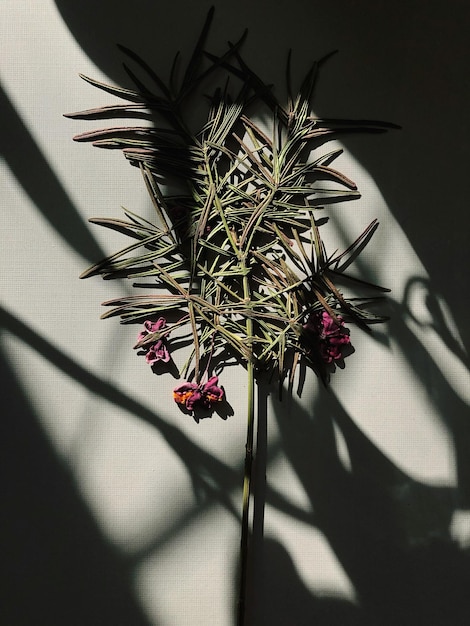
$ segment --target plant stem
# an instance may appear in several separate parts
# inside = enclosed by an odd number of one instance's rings
[[[253,458],[254,420],[254,371],[252,359],[247,364],[248,384],[247,428],[244,474],[242,506],[241,534],[240,553],[240,584],[238,604],[238,611],[237,626],[244,626],[245,620],[247,581],[248,560],[249,542],[249,511]]]
[[[245,449],[244,478],[243,486],[241,532],[240,555],[240,586],[239,593],[237,626],[244,626],[245,620],[248,565],[249,539],[250,535],[249,528],[249,506],[250,502],[253,456],[254,422],[254,365],[252,340],[254,332],[253,321],[250,317],[246,319],[246,334],[250,352],[247,364],[248,401],[247,408],[247,431]],[[251,287],[248,275],[244,272],[243,279],[243,289],[245,302],[251,301]],[[246,268],[246,255],[242,256],[242,266]]]

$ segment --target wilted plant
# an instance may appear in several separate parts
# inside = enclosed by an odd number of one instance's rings
[[[212,16],[211,10],[181,81],[177,80],[178,54],[173,65],[168,86],[137,54],[120,47],[146,77],[143,81],[125,64],[126,69],[136,88],[132,90],[108,85],[83,76],[87,82],[127,102],[68,115],[77,118],[141,117],[145,110],[158,122],[154,125],[112,128],[84,133],[74,138],[78,141],[93,141],[95,146],[121,149],[131,164],[139,167],[155,209],[155,221],[149,221],[125,209],[125,219],[91,219],[95,223],[119,231],[134,240],[130,245],[86,270],[81,277],[100,274],[105,278],[133,278],[137,287],[152,285],[152,294],[129,295],[103,303],[112,308],[101,317],[119,316],[124,323],[140,321],[145,325],[134,347],[144,353],[148,364],[168,363],[172,349],[171,334],[187,327],[194,346],[179,374],[187,380],[174,390],[174,400],[191,414],[214,409],[225,397],[218,376],[228,358],[235,357],[248,371],[248,419],[242,525],[242,576],[239,623],[243,623],[254,412],[254,386],[258,372],[271,371],[281,382],[288,376],[291,383],[299,362],[311,366],[326,384],[332,363],[342,357],[350,341],[345,323],[353,322],[362,328],[384,319],[368,311],[364,305],[373,298],[346,298],[337,283],[346,277],[345,271],[364,248],[379,224],[374,220],[345,251],[328,254],[320,234],[320,210],[327,205],[359,197],[355,183],[331,166],[342,150],[320,151],[325,143],[346,132],[382,132],[393,125],[383,123],[318,118],[311,115],[311,97],[319,68],[325,59],[313,63],[294,98],[290,83],[290,54],[287,67],[288,105],[281,105],[270,88],[248,67],[239,52],[244,36],[219,57],[204,50]],[[201,85],[217,84],[208,102],[207,120],[196,133],[188,120],[189,104],[197,100],[199,111],[206,97],[200,94]],[[180,192],[169,194],[165,189],[167,181],[178,182]],[[271,120],[268,128],[256,121],[267,111]],[[381,291],[387,290],[354,278],[354,282]],[[232,96],[233,82],[239,87]]]

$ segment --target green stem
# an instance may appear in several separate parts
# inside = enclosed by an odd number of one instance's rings
[[[254,371],[252,359],[247,364],[248,384],[247,432],[246,438],[242,508],[240,555],[240,584],[238,604],[238,613],[237,626],[244,626],[245,622],[246,597],[247,589],[248,552],[249,550],[249,511],[253,458],[254,418]]]
[[[244,626],[245,622],[245,617],[247,585],[249,542],[250,533],[249,530],[249,512],[253,459],[254,421],[255,423],[254,406],[254,367],[252,346],[249,342],[250,354],[247,364],[248,399],[247,412],[247,430],[245,450],[244,476],[242,502],[241,538],[240,547],[240,588],[239,593],[237,626]],[[249,301],[251,295],[250,282],[246,273],[243,277],[243,288],[245,300]],[[246,321],[246,332],[248,340],[253,337],[253,320],[249,317]],[[245,264],[244,258],[242,263]]]

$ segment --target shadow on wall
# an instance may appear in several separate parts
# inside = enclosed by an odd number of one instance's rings
[[[283,449],[311,502],[314,518],[303,518],[267,486],[262,485],[257,494],[272,506],[321,529],[357,591],[360,607],[332,598],[316,597],[306,588],[285,548],[273,540],[255,536],[256,581],[252,612],[274,626],[317,623],[327,626],[408,626],[442,626],[467,624],[470,617],[470,602],[466,589],[470,568],[470,557],[451,540],[449,530],[452,514],[460,502],[461,492],[468,493],[469,425],[465,419],[467,407],[457,401],[437,367],[431,371],[422,347],[400,327],[405,312],[396,310],[393,337],[407,346],[409,360],[426,360],[433,387],[441,389],[441,412],[456,440],[457,460],[461,459],[457,490],[425,486],[405,474],[380,452],[359,429],[328,390],[319,395],[311,416],[297,406],[292,412],[284,405],[278,405],[276,415]],[[2,360],[2,406],[7,407],[1,423],[7,445],[2,455],[2,500],[8,514],[2,518],[2,610],[7,622],[19,626],[65,623],[71,626],[119,624],[149,625],[132,596],[132,568],[143,554],[124,559],[103,537],[83,503],[72,478],[51,447],[7,364]],[[91,391],[155,425],[187,466],[205,507],[217,500],[236,516],[226,496],[239,485],[241,473],[231,470],[193,444],[180,432],[105,381],[99,380],[4,310],[0,311],[2,331],[12,333]],[[332,422],[339,426],[347,445],[353,471],[346,471],[338,458]],[[260,413],[262,430],[267,428],[267,414]],[[263,502],[259,499],[257,515],[262,515]],[[287,414],[295,414],[295,429]],[[280,450],[268,450],[268,459]],[[422,383],[428,387],[431,381],[422,377]]]
[[[0,354],[0,398],[2,409],[0,424],[2,447],[0,463],[2,513],[0,523],[0,542],[1,562],[0,591],[1,623],[13,626],[84,626],[115,626],[119,625],[152,626],[144,615],[132,592],[132,571],[125,559],[111,546],[101,532],[80,495],[69,471],[57,455],[39,424],[38,419],[5,360]]]
[[[314,597],[305,587],[284,547],[273,540],[258,536],[255,547],[257,592],[252,599],[252,612],[274,626],[291,623],[302,624],[389,626],[462,626],[470,621],[470,599],[466,588],[470,573],[470,552],[459,546],[449,532],[456,509],[468,508],[470,491],[470,424],[468,420],[468,407],[451,388],[439,367],[429,356],[424,347],[408,329],[405,322],[410,313],[406,300],[402,306],[394,305],[389,337],[399,344],[419,379],[420,385],[428,391],[454,442],[458,482],[456,488],[434,487],[419,482],[401,470],[375,446],[353,421],[330,389],[321,389],[309,414],[292,398],[279,402],[273,398],[275,416],[281,436],[281,447],[309,498],[313,513],[310,520],[302,519],[322,532],[355,588],[358,600],[357,606],[326,597]],[[352,469],[346,469],[338,455],[334,424],[339,428],[346,443]],[[269,486],[269,450],[268,453],[268,482],[258,490],[259,510],[266,501],[273,507]],[[437,327],[442,321],[434,314],[433,320]],[[258,513],[258,524],[262,525],[262,513]],[[377,420],[382,419],[379,406]]]
[[[451,490],[432,488],[416,482],[399,470],[365,437],[332,397],[315,406],[317,417],[313,421],[304,414],[302,424],[297,432],[287,428],[283,417],[278,418],[289,459],[295,468],[316,512],[316,523],[326,537],[356,589],[362,614],[360,623],[399,626],[462,624],[467,623],[470,613],[466,583],[470,570],[470,560],[450,539],[448,531],[454,505],[454,495]],[[345,438],[353,466],[351,474],[345,472],[337,456],[332,428],[333,420],[338,424]]]
[[[217,8],[216,45],[238,35],[247,24],[252,33],[247,52],[278,81],[288,46],[297,45],[305,63],[336,46],[343,52],[323,76],[317,111],[330,115],[389,119],[403,124],[406,130],[375,149],[369,140],[365,150],[360,138],[344,140],[354,156],[370,172],[431,276],[430,289],[443,295],[454,315],[463,338],[470,344],[466,308],[467,292],[455,267],[468,267],[466,192],[459,184],[436,190],[436,181],[464,180],[469,130],[464,103],[468,98],[468,84],[461,79],[467,61],[461,53],[460,35],[468,30],[470,14],[454,1],[443,16],[440,2],[428,3],[424,17],[416,0],[406,4],[405,15],[380,1],[362,14],[356,7],[297,2],[303,20],[294,17],[279,8],[273,17],[267,0],[237,4],[237,14],[228,3]],[[360,609],[333,599],[317,599],[305,587],[284,547],[268,538],[256,547],[261,558],[262,588],[254,606],[272,626],[308,624],[379,626],[458,626],[470,620],[470,606],[465,584],[470,574],[469,557],[450,540],[449,527],[453,510],[470,499],[470,431],[467,418],[468,407],[456,396],[401,321],[406,309],[397,306],[390,329],[426,388],[437,388],[443,392],[435,398],[443,420],[455,438],[459,481],[457,491],[427,487],[401,472],[363,435],[331,394],[322,394],[314,409],[314,419],[296,409],[297,429],[290,429],[282,413],[277,415],[284,450],[311,500],[316,525],[322,530],[356,588],[361,602]],[[18,626],[38,624],[149,626],[131,593],[131,564],[114,550],[96,527],[70,476],[39,427],[37,419],[7,364],[2,361],[2,406],[7,407],[1,425],[7,445],[2,454],[2,501],[8,514],[2,518],[2,607],[4,623]],[[113,81],[126,82],[114,44],[119,40],[151,60],[162,52],[158,62],[168,68],[175,48],[173,41],[190,35],[189,48],[210,4],[189,3],[184,13],[179,3],[133,2],[134,26],[130,24],[127,4],[82,2],[79,12],[72,1],[56,0],[60,12],[85,52]],[[188,467],[196,489],[232,510],[227,495],[240,484],[239,474],[199,449],[182,434],[104,381],[99,381],[3,310],[2,327],[22,338],[85,387],[155,425]],[[24,172],[18,159],[18,140],[6,142],[7,159],[16,177],[57,231],[79,253],[93,261],[103,255],[5,96],[6,129],[16,128],[23,149],[37,165]],[[333,421],[340,427],[348,446],[353,472],[346,472],[338,459],[333,433]],[[266,486],[265,501],[295,515]],[[442,203],[457,212],[446,211],[446,222],[440,216]],[[140,19],[139,11],[148,11],[151,19]],[[458,356],[442,329],[440,335]],[[436,97],[436,83],[445,97]],[[463,135],[456,141],[455,128]],[[447,45],[434,46],[436,39]]]
[[[5,444],[0,458],[2,482],[1,495],[5,512],[0,522],[0,550],[2,557],[0,581],[0,602],[4,623],[13,626],[53,626],[57,625],[78,626],[150,626],[136,600],[133,588],[134,568],[142,559],[175,535],[206,507],[218,502],[239,520],[239,514],[230,502],[230,494],[241,485],[242,469],[234,470],[195,444],[179,430],[116,387],[88,371],[6,310],[0,306],[0,331],[17,337],[54,366],[91,392],[157,428],[173,451],[182,459],[191,478],[198,503],[188,516],[172,527],[171,536],[165,536],[141,551],[125,557],[113,547],[100,531],[80,495],[71,473],[59,458],[39,425],[39,421],[5,359],[1,356],[1,403],[5,410],[0,424]],[[152,620],[151,626],[159,626]]]
[[[284,450],[310,500],[314,515],[314,525],[323,533],[356,590],[358,607],[337,602],[334,598],[310,598],[306,593],[302,583],[281,547],[268,542],[262,550],[263,570],[267,577],[259,581],[264,594],[253,601],[261,604],[258,610],[270,624],[286,624],[282,611],[272,600],[271,588],[285,589],[288,597],[308,597],[302,610],[295,602],[290,610],[296,624],[318,623],[339,626],[346,624],[393,626],[442,626],[467,624],[470,617],[470,604],[466,582],[470,574],[470,555],[452,540],[449,529],[459,496],[454,489],[431,487],[413,479],[394,465],[357,427],[331,393],[325,392],[315,404],[312,418],[296,406],[296,429],[286,418],[285,408],[279,407],[277,422],[281,431]],[[333,428],[333,422],[339,427],[346,442],[352,466],[351,472],[346,471],[338,456]],[[272,559],[285,561],[282,569],[274,569]]]
[[[0,130],[0,142],[3,156],[10,170],[42,215],[55,230],[58,235],[74,250],[90,262],[95,262],[103,257],[104,253],[99,246],[64,188],[38,146],[0,85],[0,107],[2,123]]]
[[[303,582],[289,554],[282,544],[275,540],[266,537],[262,550],[262,566],[257,586],[258,594],[254,601],[257,606],[257,617],[250,623],[257,624],[268,624],[272,626],[286,626],[290,624],[297,626],[366,626],[364,619],[363,611],[351,603],[335,598],[315,597]]]

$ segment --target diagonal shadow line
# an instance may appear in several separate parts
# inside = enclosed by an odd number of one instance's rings
[[[397,319],[402,319],[404,314],[412,318],[416,323],[420,324],[411,311],[408,302],[413,287],[420,286],[428,290],[425,304],[433,320],[432,327],[447,347],[462,363],[468,370],[470,366],[470,358],[465,349],[451,333],[444,318],[439,302],[439,294],[435,288],[435,284],[431,279],[420,276],[410,276],[404,288],[403,305],[398,313],[395,298],[387,295],[377,302],[381,312],[388,316],[397,315]],[[365,262],[360,255],[355,259],[354,266],[359,276],[377,285],[380,281],[375,268],[369,263]],[[344,246],[348,240],[347,232],[343,226],[337,213],[333,213],[329,217],[341,239]],[[370,336],[384,344],[384,339],[389,345],[389,340],[383,333],[379,335],[376,331]],[[355,286],[345,277],[343,282],[350,288]]]
[[[351,461],[352,493],[350,512],[357,516],[352,521],[356,531],[355,539],[362,548],[362,554],[356,574],[363,598],[369,612],[375,616],[375,622],[400,626],[406,623],[423,625],[432,623],[438,625],[467,623],[470,605],[465,583],[470,572],[470,556],[451,538],[450,527],[453,513],[458,505],[458,492],[461,486],[453,487],[429,485],[416,479],[401,469],[379,450],[350,417],[335,396],[329,407],[330,419],[336,422],[344,436]],[[351,567],[355,559],[356,544],[347,558]],[[347,533],[347,528],[343,527],[343,535]]]
[[[64,241],[84,258],[93,263],[105,256],[105,254],[87,227],[75,206],[60,182],[3,89],[0,84],[0,108],[2,123],[0,127],[0,143],[6,161],[12,173],[43,216]]]
[[[24,342],[55,366],[88,390],[120,408],[125,410],[154,426],[160,433],[174,452],[179,456],[185,465],[197,490],[205,492],[206,496],[225,507],[231,513],[240,517],[240,513],[235,511],[228,494],[241,487],[243,471],[243,462],[235,470],[192,442],[176,427],[169,424],[155,413],[113,385],[103,380],[80,365],[9,312],[0,305],[0,326],[14,335]],[[286,512],[302,519],[306,518],[306,513],[288,502],[274,490],[269,490],[267,496],[273,505]],[[158,547],[161,542],[157,541],[153,547]],[[194,515],[190,514],[188,519],[193,519]],[[145,553],[152,548],[147,546]],[[209,475],[210,481],[204,477]],[[312,516],[308,516],[310,523]]]
[[[240,478],[243,472],[242,463],[234,472],[236,480],[227,486],[221,483],[214,484],[210,479],[206,479],[201,473],[196,476],[192,475],[193,483],[197,482],[196,488],[203,500],[198,508],[194,508],[188,511],[176,521],[166,533],[161,534],[154,540],[146,544],[142,549],[134,551],[129,558],[132,562],[137,563],[147,555],[162,548],[169,540],[196,520],[202,512],[217,503],[222,505],[237,520],[241,523],[241,501],[239,507],[233,504],[230,494],[241,487]],[[255,490],[253,503],[254,513],[257,519],[254,524],[253,535],[253,552],[257,551],[256,544],[262,541],[263,529],[260,518],[264,517],[264,509],[266,504],[300,522],[313,526],[317,525],[315,514],[289,501],[272,486],[263,484],[259,487],[261,469],[253,473],[253,481]],[[270,445],[268,451],[262,453],[262,460],[258,460],[258,467],[263,469],[265,460],[269,463],[273,462],[282,450],[280,442]]]
[[[390,173],[390,163],[384,159],[382,144],[369,142],[366,149],[355,137],[347,136],[341,139],[341,143],[345,150],[367,171],[383,198],[387,208],[409,241],[430,278],[430,282],[437,287],[451,307],[453,316],[466,350],[470,353],[466,307],[461,305],[467,302],[469,297],[468,282],[455,279],[460,274],[454,271],[454,267],[461,268],[468,266],[468,247],[464,239],[468,230],[463,218],[469,219],[466,211],[467,199],[464,190],[460,194],[456,191],[461,187],[454,185],[453,194],[446,198],[448,204],[454,207],[454,211],[458,218],[460,227],[451,230],[440,216],[441,203],[434,193],[432,183],[427,186],[407,185],[404,197],[408,197],[409,206],[401,206],[395,198],[399,193],[394,189],[397,185]],[[436,245],[443,245],[442,250],[435,254]],[[403,141],[412,141],[409,134]],[[317,112],[320,116],[324,109],[320,108]],[[418,155],[422,158],[425,150]],[[440,225],[438,231],[436,225]]]
[[[459,623],[453,620],[460,610],[469,611],[468,595],[462,582],[454,588],[435,574],[445,572],[448,578],[454,571],[461,578],[468,577],[470,566],[469,558],[450,538],[449,525],[455,506],[455,489],[429,486],[414,479],[395,465],[357,426],[332,393],[321,393],[312,407],[314,418],[304,409],[295,410],[297,429],[288,424],[279,404],[275,412],[286,454],[310,499],[316,513],[318,525],[357,590],[361,606],[372,623],[390,626]],[[351,474],[344,469],[338,457],[333,429],[335,421],[345,438],[352,464]],[[443,612],[452,600],[456,602],[449,614],[449,621],[429,620],[434,611]]]
[[[470,422],[469,418],[470,408],[454,391],[437,364],[429,354],[426,349],[403,321],[410,314],[406,302],[402,305],[395,303],[392,309],[391,321],[389,322],[391,334],[406,356],[408,364],[413,370],[439,412],[440,418],[451,434],[456,456],[456,463],[459,505],[467,509],[470,505]]]
[[[455,355],[468,370],[470,370],[470,356],[465,349],[450,331],[448,324],[445,318],[439,300],[444,297],[433,289],[432,280],[419,276],[410,276],[404,290],[402,310],[402,315],[408,316],[417,324],[423,328],[430,328],[437,333],[449,351]],[[424,323],[416,318],[412,310],[410,301],[412,292],[416,287],[424,289],[426,293],[424,304],[431,317],[432,322],[428,323]]]
[[[317,523],[373,613],[387,605],[396,612],[388,623],[401,626],[407,605],[415,612],[416,623],[424,624],[434,608],[442,613],[450,600],[455,599],[455,611],[449,622],[436,617],[436,624],[446,624],[453,620],[459,609],[469,611],[468,601],[460,584],[453,589],[444,581],[440,589],[437,581],[431,581],[440,565],[449,573],[454,572],[467,576],[470,570],[468,556],[451,540],[449,528],[453,512],[460,506],[468,506],[470,470],[468,451],[470,447],[470,427],[468,421],[468,407],[451,388],[440,369],[422,344],[407,327],[404,321],[409,314],[406,304],[391,302],[390,335],[400,346],[423,388],[428,390],[443,422],[452,432],[456,457],[458,483],[456,488],[429,486],[414,479],[401,470],[369,440],[353,421],[330,390],[324,391],[312,407],[313,418],[295,404],[294,410],[300,429],[309,432],[312,436],[298,436],[295,429],[285,423],[285,410],[279,405],[276,415],[284,445],[285,452],[311,499]],[[347,445],[351,464],[351,474],[346,473],[338,458],[332,427],[334,421],[340,429]],[[379,562],[386,574],[375,572]],[[364,555],[358,562],[358,554]]]
[[[219,476],[224,486],[234,486],[238,481],[238,473],[193,443],[177,428],[169,424],[155,413],[137,401],[131,398],[117,387],[103,380],[86,369],[53,345],[0,305],[0,326],[7,330],[30,346],[51,363],[88,390],[124,410],[139,417],[157,428],[176,454],[186,463],[191,459],[195,460],[194,469],[211,469],[211,475]]]
[[[38,418],[23,389],[0,349],[0,404],[3,408],[0,423],[0,438],[4,444],[0,458],[0,489],[3,513],[0,517],[0,551],[2,555],[0,570],[0,591],[1,623],[19,626],[46,626],[63,624],[69,626],[115,626],[119,624],[131,624],[135,626],[151,626],[138,601],[133,586],[132,564],[104,535],[83,499],[74,476],[60,457],[39,423]]]

